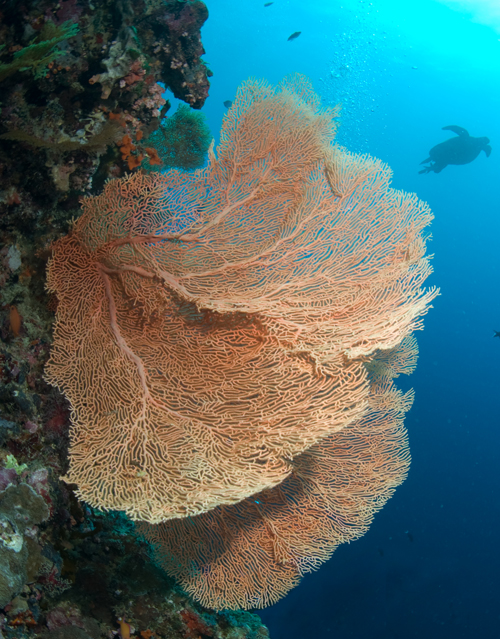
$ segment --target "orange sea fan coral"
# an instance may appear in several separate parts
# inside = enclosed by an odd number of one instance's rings
[[[369,412],[361,419],[315,445],[294,460],[293,474],[276,487],[253,496],[236,505],[221,507],[193,518],[176,520],[155,526],[141,524],[139,529],[155,546],[157,559],[168,574],[175,577],[186,591],[205,606],[216,609],[262,608],[274,603],[297,585],[303,575],[317,568],[329,558],[340,544],[354,540],[366,533],[375,513],[381,509],[394,490],[406,477],[410,459],[403,419],[412,402],[413,393],[402,394],[387,381],[372,387]]]
[[[388,375],[392,378],[396,378],[402,374],[409,375],[415,370],[418,357],[418,348],[416,340],[413,335],[408,335],[398,346],[388,350],[381,350],[375,351],[373,355],[367,362],[367,369],[372,379],[379,379]]]
[[[415,198],[389,189],[390,171],[374,159],[353,156],[333,146],[335,111],[323,110],[306,80],[297,76],[275,89],[263,82],[249,81],[241,87],[225,121],[217,154],[211,150],[208,167],[188,174],[173,170],[165,174],[135,175],[108,183],[102,195],[84,200],[84,213],[69,236],[55,243],[48,271],[48,286],[59,298],[54,344],[46,372],[47,379],[65,393],[74,409],[68,480],[78,485],[78,495],[96,507],[123,510],[134,518],[153,522],[202,513],[219,505],[233,504],[261,490],[275,486],[292,474],[295,456],[362,417],[368,404],[369,382],[364,363],[376,350],[394,347],[415,328],[436,292],[420,289],[429,271],[422,231],[432,218],[426,206]]]
[[[78,484],[79,495],[92,505],[124,510],[133,517],[157,521],[171,517],[197,514],[222,503],[233,503],[280,481],[291,472],[290,460],[320,437],[343,426],[364,411],[368,382],[361,362],[330,362],[321,376],[315,374],[314,365],[305,355],[290,354],[267,335],[258,319],[232,314],[220,315],[201,311],[176,297],[154,277],[137,278],[137,268],[117,279],[112,269],[96,261],[100,257],[82,250],[74,235],[58,243],[49,267],[49,281],[59,297],[56,338],[46,372],[48,379],[59,386],[72,403],[74,421],[68,481]]]

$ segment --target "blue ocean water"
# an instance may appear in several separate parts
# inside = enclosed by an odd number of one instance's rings
[[[442,293],[425,319],[425,330],[417,334],[421,354],[417,371],[408,379],[398,379],[399,387],[416,389],[416,401],[407,418],[412,456],[410,476],[379,514],[364,538],[337,550],[331,560],[276,605],[259,613],[269,628],[272,639],[301,639],[327,637],[338,639],[380,639],[500,637],[498,528],[500,524],[498,461],[500,445],[500,339],[493,338],[493,330],[500,330],[500,17],[496,1],[374,0],[277,0],[267,8],[262,0],[207,0],[210,16],[202,32],[207,62],[214,72],[210,97],[204,108],[216,140],[225,108],[222,102],[232,99],[238,85],[250,76],[277,82],[292,71],[307,74],[326,104],[342,103],[343,111],[338,140],[350,150],[374,155],[393,167],[393,187],[415,193],[430,205],[436,217],[432,226],[435,273],[427,284],[440,286]],[[489,158],[483,153],[471,164],[447,167],[441,174],[417,174],[430,148],[454,135],[440,129],[447,125],[461,125],[474,136],[489,136],[493,151]],[[302,34],[293,41],[286,40],[296,30]]]

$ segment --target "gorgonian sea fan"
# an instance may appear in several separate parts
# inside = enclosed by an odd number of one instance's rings
[[[208,512],[218,506],[229,506],[294,476],[294,459],[322,440],[359,421],[369,411],[371,391],[366,365],[375,352],[394,348],[417,328],[437,291],[421,288],[430,271],[423,232],[433,216],[418,198],[390,189],[390,169],[368,156],[357,157],[334,145],[336,110],[322,109],[307,80],[296,75],[275,88],[260,80],[243,83],[224,121],[219,149],[210,151],[207,167],[191,173],[136,174],[108,182],[102,195],[85,199],[82,214],[69,235],[55,243],[48,269],[48,287],[59,297],[54,342],[45,377],[64,392],[72,407],[70,465],[66,480],[77,484],[79,497],[98,508],[123,510],[132,518],[154,523]]]
[[[141,523],[138,530],[153,544],[157,561],[186,591],[205,606],[214,609],[263,608],[276,602],[298,583],[303,575],[316,569],[330,557],[339,545],[357,539],[366,532],[376,512],[380,510],[407,474],[410,458],[403,418],[413,400],[413,392],[402,393],[394,388],[388,375],[372,383],[368,409],[364,416],[314,445],[295,459],[293,473],[279,485],[247,498],[238,504],[220,506],[196,517],[171,520],[157,525]]]

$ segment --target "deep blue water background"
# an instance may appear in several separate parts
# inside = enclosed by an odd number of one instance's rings
[[[381,1],[327,0],[277,0],[266,9],[263,1],[206,0],[211,16],[202,31],[207,61],[213,72],[211,95],[204,109],[216,138],[225,109],[222,102],[233,97],[237,86],[250,76],[263,77],[276,84],[286,74],[297,71],[307,74],[326,103],[343,102],[343,117],[338,140],[352,151],[374,154],[393,167],[395,188],[413,192],[429,203],[435,215],[430,250],[434,255],[434,273],[429,283],[439,285],[442,293],[425,319],[425,330],[417,334],[421,354],[417,371],[399,386],[416,388],[416,401],[407,418],[412,456],[410,476],[378,515],[365,538],[337,550],[332,559],[276,605],[260,613],[273,639],[302,639],[328,637],[337,639],[500,638],[499,465],[500,433],[500,339],[493,339],[493,329],[500,330],[500,25],[475,23],[467,12],[431,0]],[[489,159],[483,153],[471,165],[448,167],[440,174],[418,175],[419,165],[431,147],[453,135],[440,129],[451,124],[463,126],[474,136],[489,136],[493,150]],[[303,31],[298,40],[286,41],[293,31]]]

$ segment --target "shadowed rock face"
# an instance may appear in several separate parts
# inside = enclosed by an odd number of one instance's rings
[[[31,564],[38,562],[39,552],[37,544],[24,534],[26,529],[47,519],[49,515],[49,510],[43,498],[37,494],[28,484],[21,484],[17,486],[10,486],[0,494],[0,608],[6,606],[15,595],[22,589],[28,578],[28,572]]]

